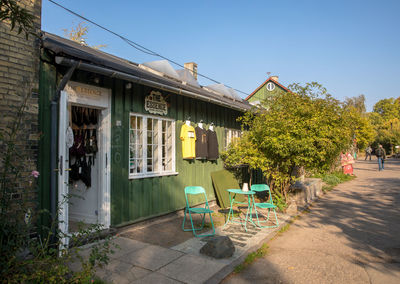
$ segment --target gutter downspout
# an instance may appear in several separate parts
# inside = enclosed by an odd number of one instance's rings
[[[57,129],[58,105],[61,92],[64,88],[67,83],[70,79],[73,73],[80,63],[76,61],[72,64],[67,72],[63,77],[57,88],[50,105],[51,109],[51,121],[50,144],[50,167],[51,171],[50,176],[50,210],[51,216],[53,221],[56,220],[57,214],[57,175],[58,171],[57,162],[57,136]],[[55,237],[55,235],[52,236]]]
[[[152,87],[182,95],[193,98],[202,100],[208,102],[212,102],[219,105],[233,109],[241,111],[245,111],[248,109],[239,107],[227,102],[222,101],[189,91],[183,90],[183,89],[170,86],[164,84],[141,78],[136,76],[121,72],[106,68],[82,62],[79,63],[79,69],[86,71],[104,75],[109,77],[116,78]],[[57,64],[67,66],[71,66],[78,61],[60,56],[56,56],[55,60]]]

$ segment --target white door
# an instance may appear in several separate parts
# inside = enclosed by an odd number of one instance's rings
[[[69,126],[69,120],[67,107],[67,103],[68,95],[65,91],[61,91],[59,103],[59,121],[58,146],[58,203],[59,225],[59,229],[65,236],[68,232],[68,178],[69,180],[68,173],[69,167],[68,158],[69,152],[66,143],[66,133]],[[68,246],[68,238],[64,238],[61,240],[63,245]]]

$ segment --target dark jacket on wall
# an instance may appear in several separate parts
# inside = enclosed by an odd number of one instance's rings
[[[208,147],[207,132],[206,130],[199,127],[197,127],[195,128],[196,140],[195,148],[196,154],[196,158],[199,159],[207,159],[208,155]]]
[[[215,131],[207,130],[208,149],[208,160],[216,160],[219,158],[218,143],[217,136]]]

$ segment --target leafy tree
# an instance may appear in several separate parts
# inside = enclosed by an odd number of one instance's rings
[[[388,151],[390,151],[387,153],[393,153],[394,151],[393,147],[397,145],[400,145],[400,120],[396,118],[386,121],[378,128],[377,133],[375,144],[382,144],[384,148]]]
[[[375,112],[371,112],[366,114],[371,124],[376,128],[383,124],[384,122],[383,118],[382,117],[379,113]]]
[[[379,114],[385,122],[386,121],[395,118],[400,118],[400,106],[399,101],[394,99],[395,98],[389,98],[387,99],[383,99],[379,101],[374,105],[373,110],[375,112]]]
[[[400,145],[400,127],[399,123],[400,117],[400,98],[395,99],[393,98],[379,100],[374,106],[373,111],[370,115],[370,119],[374,126],[377,133],[374,145],[381,144],[389,153],[393,153],[393,146]]]
[[[348,121],[350,128],[351,128],[353,137],[356,138],[357,144],[358,149],[363,150],[374,140],[376,133],[367,113],[366,115],[365,98],[364,94],[359,96],[350,98],[346,98],[343,104],[345,111],[345,115],[347,116],[346,121]]]
[[[356,97],[352,97],[350,98],[346,97],[344,103],[345,107],[350,107],[350,106],[356,109],[356,111],[362,114],[366,112],[365,101],[365,96],[362,94]]]
[[[72,27],[69,31],[69,29],[63,29],[65,37],[66,37],[71,40],[79,43],[86,46],[90,46],[87,43],[87,37],[89,30],[89,28],[85,22],[80,22],[76,27]],[[91,46],[90,47],[95,49],[99,49],[107,47],[107,45],[103,44],[99,45]]]
[[[20,7],[15,0],[0,0],[0,22],[10,22],[12,31],[16,26],[18,29],[18,34],[24,31],[27,37],[32,32],[34,16],[30,12],[24,8]]]
[[[352,132],[351,126],[348,122],[349,117],[346,113],[340,102],[328,94],[325,88],[316,82],[312,82],[303,86],[296,84],[289,86],[292,92],[278,95],[272,99],[263,103],[263,108],[255,109],[246,113],[240,120],[246,130],[241,138],[235,143],[231,144],[226,153],[222,155],[227,166],[237,166],[241,164],[248,164],[250,169],[260,169],[268,179],[270,187],[277,196],[286,198],[290,185],[294,178],[292,174],[295,168],[299,166],[311,171],[328,171],[335,162],[339,153],[351,144]]]

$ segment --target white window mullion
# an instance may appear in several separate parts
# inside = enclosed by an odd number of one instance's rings
[[[143,166],[143,173],[146,174],[147,172],[147,134],[148,136],[147,129],[147,118],[145,117],[144,116],[142,120],[143,122],[143,134],[142,138],[143,144],[143,160],[142,158]]]
[[[157,140],[158,145],[158,149],[157,153],[158,157],[157,158],[158,166],[158,170],[160,173],[163,172],[162,163],[163,158],[162,155],[162,121],[160,118],[157,123],[158,123],[158,130],[157,128],[158,136],[158,142]]]
[[[171,124],[172,132],[171,147],[172,145],[172,171],[176,171],[175,159],[176,157],[176,147],[175,140],[176,142],[175,135],[175,122],[174,120]]]

